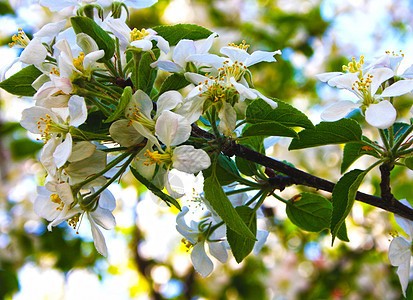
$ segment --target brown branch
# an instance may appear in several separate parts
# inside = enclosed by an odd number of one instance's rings
[[[335,183],[329,181],[310,174],[267,156],[248,148],[233,141],[228,141],[222,150],[223,154],[230,157],[234,155],[243,158],[247,160],[272,169],[288,176],[293,184],[307,186],[332,193]],[[393,200],[389,201],[386,197],[386,192],[382,198],[360,192],[357,192],[356,196],[356,200],[382,209],[396,214],[400,216],[413,221],[413,210],[404,205],[392,196]],[[201,135],[202,129],[197,128],[197,136]],[[203,137],[210,138],[212,134],[208,133]],[[389,183],[386,183],[389,187]]]

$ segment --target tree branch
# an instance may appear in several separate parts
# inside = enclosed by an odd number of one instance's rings
[[[298,185],[303,185],[332,193],[335,183],[329,181],[310,174],[296,168],[290,166],[273,158],[264,155],[237,143],[234,141],[228,141],[221,150],[223,154],[230,157],[237,156],[258,164],[267,167],[284,174],[291,178],[289,182]],[[413,209],[411,209],[395,199],[388,188],[388,191],[394,200],[388,202],[386,191],[382,197],[382,198],[360,192],[357,192],[356,196],[356,200],[382,209],[399,215],[400,216],[413,221]],[[201,135],[207,139],[211,139],[211,134],[197,127],[196,132],[197,136]],[[206,133],[203,136],[202,132]],[[387,185],[390,183],[384,183]]]

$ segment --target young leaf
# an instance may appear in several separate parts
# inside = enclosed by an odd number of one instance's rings
[[[255,236],[247,226],[241,218],[237,212],[224,192],[215,174],[215,171],[213,171],[210,177],[206,178],[204,182],[204,187],[205,197],[209,202],[212,207],[215,211],[222,219],[226,224],[226,225],[240,235],[245,237],[254,241],[255,240]]]
[[[412,170],[413,170],[413,157],[409,157],[404,160],[404,165],[405,163],[406,167]]]
[[[237,263],[241,263],[244,258],[253,250],[255,242],[254,240],[247,238],[243,235],[241,235],[231,229],[232,228],[227,227],[227,239]],[[257,231],[257,223],[256,212],[249,207],[245,206],[239,206],[235,208],[235,209],[243,221],[249,229],[255,236]]]
[[[373,156],[377,158],[380,158],[380,154],[378,153],[372,148],[360,143],[349,143],[344,146],[342,163],[341,164],[341,173],[343,173],[359,158],[364,155],[369,155]],[[363,136],[363,140],[367,139],[367,138]]]
[[[237,179],[241,177],[235,164],[231,159],[221,154],[219,154],[219,156],[217,160],[216,169],[215,173],[220,184],[222,186],[228,185],[236,181],[237,181]],[[210,177],[213,171],[213,166],[212,164],[209,168],[202,171],[204,176],[204,178]]]
[[[177,200],[168,195],[164,193],[151,182],[145,178],[145,177],[140,174],[139,174],[137,170],[131,167],[131,171],[135,178],[144,185],[153,193],[165,202],[168,206],[173,205],[180,210],[181,210],[180,204],[177,201]]]
[[[249,136],[275,136],[294,137],[298,137],[297,133],[292,129],[281,124],[282,123],[275,122],[271,121],[273,122],[264,122],[252,125],[250,125],[244,129],[242,136],[244,137]]]
[[[330,228],[332,236],[332,245],[333,243],[338,231],[344,222],[346,218],[350,212],[355,200],[355,196],[360,185],[366,174],[364,170],[355,169],[343,175],[337,183],[334,188],[332,193],[332,197],[333,209],[331,223]]]
[[[0,83],[0,88],[2,88],[8,92],[14,95],[21,96],[33,96],[37,91],[32,87],[32,83],[43,73],[32,65],[31,65],[24,68],[15,74]]]
[[[316,125],[314,129],[306,129],[298,133],[299,138],[293,139],[289,147],[289,150],[293,150],[314,147],[325,145],[334,144],[339,144],[353,142],[357,142],[361,141],[362,135],[362,131],[360,125],[355,121],[351,119],[343,119],[333,122],[322,122]]]
[[[272,121],[277,122],[285,126],[289,127],[293,127],[314,128],[314,126],[304,113],[300,111],[292,106],[284,102],[277,99],[273,99],[278,103],[278,108],[272,109],[270,105],[261,99],[257,99],[252,102],[247,108],[246,113],[246,119],[248,123],[254,124]]]
[[[292,222],[297,226],[304,230],[314,232],[318,232],[326,228],[329,228],[333,206],[329,200],[319,195],[310,193],[301,193],[301,200],[293,202],[289,201],[286,210],[287,215]]]
[[[409,129],[410,125],[410,124],[399,122],[395,122],[393,125],[393,130],[394,140],[397,141],[397,139],[401,136]],[[389,131],[388,129],[384,129],[385,134],[389,139]]]
[[[70,18],[72,26],[76,34],[84,33],[90,36],[98,45],[99,49],[104,50],[105,54],[104,57],[97,61],[102,62],[107,61],[113,57],[115,50],[115,44],[113,40],[105,30],[104,30],[91,19],[87,17],[79,16]]]
[[[194,41],[208,38],[212,33],[211,31],[201,26],[192,24],[178,24],[174,25],[166,25],[156,26],[151,29],[156,31],[158,35],[162,36],[166,40],[168,41],[170,46],[175,46],[180,40],[185,39],[193,40]]]
[[[132,97],[132,89],[130,86],[126,86],[124,90],[116,108],[114,112],[110,115],[108,119],[103,122],[108,123],[109,123],[114,121],[118,119],[119,117],[123,115],[126,107],[129,103]]]
[[[162,85],[160,89],[159,94],[160,95],[165,92],[171,90],[179,90],[185,87],[190,84],[190,82],[186,80],[183,74],[181,74],[175,73],[166,78]]]
[[[157,75],[157,69],[150,66],[150,64],[154,62],[153,58],[150,53],[145,52],[142,56],[139,63],[138,75],[136,88],[144,91],[148,95],[150,95]],[[160,49],[153,49],[152,51],[155,55],[156,59],[159,58],[160,53]]]

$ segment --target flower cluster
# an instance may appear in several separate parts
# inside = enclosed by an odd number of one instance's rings
[[[256,51],[249,55],[245,41],[240,45],[231,44],[221,49],[223,57],[208,53],[217,34],[203,29],[204,40],[196,41],[181,38],[175,45],[171,61],[158,59],[160,51],[165,55],[170,51],[169,41],[153,29],[129,28],[121,11],[129,4],[136,8],[150,6],[157,1],[137,1],[113,2],[111,6],[112,14],[103,13],[109,5],[99,1],[86,3],[75,1],[60,2],[40,1],[54,11],[74,5],[78,15],[70,19],[72,26],[67,27],[66,20],[45,25],[31,40],[21,30],[10,45],[23,48],[19,61],[26,67],[20,72],[27,72],[33,79],[31,83],[35,105],[23,111],[21,125],[45,143],[39,159],[47,173],[45,185],[38,188],[34,209],[37,214],[49,221],[49,230],[65,221],[76,230],[86,214],[89,221],[96,249],[103,255],[108,255],[105,240],[99,228],[112,229],[116,224],[113,212],[116,207],[116,199],[106,188],[131,168],[135,177],[169,204],[181,208],[178,199],[184,195],[174,190],[169,180],[171,169],[192,174],[208,169],[211,165],[212,146],[192,134],[192,128],[201,116],[209,121],[211,129],[217,137],[231,137],[239,119],[238,113],[245,114],[244,100],[262,98],[274,108],[278,104],[252,88],[252,77],[248,67],[261,61],[275,62],[274,56],[282,52]],[[205,254],[204,241],[209,242],[211,254],[223,262],[227,259],[228,244],[224,245],[225,225],[219,217],[188,226],[183,219],[189,208],[184,207],[177,217],[178,231],[184,235],[192,249],[192,259],[195,267],[205,278],[212,270],[212,263]],[[154,86],[157,69],[167,71],[181,80],[176,85],[157,91]],[[184,96],[177,90],[192,83],[196,86]],[[223,236],[213,236],[219,232],[224,232]],[[173,27],[168,33],[177,34]]]

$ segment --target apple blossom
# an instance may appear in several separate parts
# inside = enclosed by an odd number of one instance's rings
[[[187,69],[187,65],[193,55],[200,54],[204,54],[208,52],[212,45],[213,40],[217,35],[217,33],[212,33],[206,40],[201,42],[199,41],[195,42],[191,40],[182,39],[176,45],[172,55],[172,61],[164,60],[159,60],[151,64],[152,67],[156,67],[162,70],[171,72],[184,73]]]
[[[210,229],[212,225],[212,221],[208,219],[205,219],[199,222],[191,221],[189,226],[184,219],[189,210],[185,205],[178,214],[176,220],[176,228],[179,233],[184,236],[187,248],[191,249],[191,260],[196,271],[204,278],[208,276],[213,270],[213,263],[206,253],[205,248],[205,243],[208,245],[209,253],[223,263],[227,262],[228,256],[227,251],[223,242],[219,240],[224,236],[217,235],[215,230],[211,235]]]
[[[169,53],[169,43],[162,37],[157,35],[156,31],[149,29],[143,29],[139,30],[135,28],[131,30],[128,26],[123,20],[120,19],[106,18],[105,23],[116,37],[120,40],[121,45],[124,51],[127,47],[131,47],[140,49],[143,51],[148,51],[152,49],[152,40],[156,41],[159,49],[165,53]]]
[[[408,235],[408,239],[398,236],[393,239],[390,244],[389,249],[388,257],[391,264],[398,267],[397,273],[402,287],[402,291],[404,296],[406,297],[406,290],[408,285],[409,279],[410,267],[412,252],[413,222],[411,221],[395,215],[396,222],[406,233]],[[412,208],[406,199],[399,201],[408,207]]]

